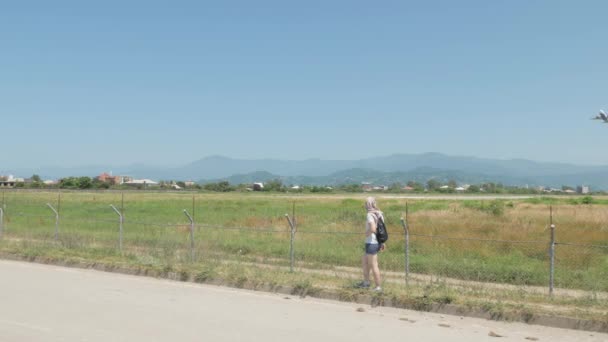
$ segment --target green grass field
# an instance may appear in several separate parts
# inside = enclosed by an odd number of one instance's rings
[[[288,266],[290,259],[290,233],[285,214],[296,215],[297,231],[294,243],[296,267],[331,270],[339,266],[359,268],[362,251],[365,214],[362,195],[317,197],[309,195],[291,196],[252,193],[236,194],[125,192],[43,192],[6,191],[1,195],[4,212],[4,232],[1,244],[45,250],[50,248],[79,250],[93,258],[105,255],[118,255],[147,264],[177,264],[190,262],[190,223],[183,210],[187,210],[195,219],[194,258],[199,261],[242,261]],[[550,206],[552,206],[557,242],[575,245],[556,245],[555,287],[608,292],[608,199],[593,199],[592,204],[584,204],[580,198],[535,198],[524,200],[408,199],[384,198],[380,194],[378,201],[385,214],[390,235],[388,249],[380,255],[381,269],[403,273],[405,266],[404,232],[400,220],[408,205],[410,234],[410,271],[415,274],[428,275],[439,278],[521,285],[548,286],[549,276]],[[110,208],[111,204],[122,210],[125,218],[123,229],[123,254],[119,252],[119,216]],[[55,218],[47,203],[60,211],[59,240],[54,240]]]

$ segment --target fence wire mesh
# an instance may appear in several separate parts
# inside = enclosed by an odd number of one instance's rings
[[[91,251],[100,255],[120,255],[151,265],[188,263],[204,261],[218,264],[253,265],[290,270],[292,246],[295,272],[312,272],[334,276],[349,282],[362,279],[361,260],[364,253],[364,230],[365,214],[362,200],[348,199],[286,199],[269,196],[226,196],[168,193],[130,192],[126,194],[117,192],[28,192],[8,191],[2,195],[3,231],[1,243],[18,243],[25,247],[45,246]],[[406,263],[410,263],[406,281],[422,284],[440,283],[456,286],[517,286],[547,293],[551,278],[549,223],[556,223],[554,286],[559,289],[598,292],[608,292],[608,210],[596,206],[564,205],[548,214],[548,207],[526,202],[502,205],[473,201],[418,201],[410,204],[407,217],[404,200],[388,199],[382,202],[390,237],[387,248],[379,257],[383,278],[387,281],[403,284],[406,280]],[[401,223],[402,216],[408,221],[409,245],[405,239],[405,232]],[[120,247],[120,213],[123,217],[122,251]],[[293,221],[295,230],[293,237],[286,213]],[[54,212],[49,205],[59,211],[58,223]],[[184,210],[193,218],[192,224]]]

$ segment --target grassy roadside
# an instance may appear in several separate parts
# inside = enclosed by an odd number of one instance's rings
[[[72,192],[60,194],[51,192],[6,192],[4,197],[6,238],[23,240],[53,240],[54,216],[45,203],[52,203],[60,212],[60,239],[64,247],[106,249],[110,254],[118,243],[118,217],[109,204],[124,209],[124,245],[133,249],[147,250],[152,256],[180,262],[183,256],[178,253],[188,245],[189,223],[182,210],[187,209],[196,220],[195,244],[199,250],[272,258],[285,258],[289,252],[289,235],[285,213],[293,214],[294,206],[298,229],[296,244],[296,263],[313,263],[320,267],[327,265],[358,266],[363,230],[362,198],[335,196],[318,197],[303,195],[288,198],[277,194],[203,194],[134,192],[123,194],[115,192]],[[403,231],[400,221],[407,204],[409,211],[411,272],[474,281],[543,286],[548,283],[549,205],[553,206],[553,221],[557,226],[557,242],[608,246],[608,200],[602,199],[543,197],[518,200],[440,199],[428,198],[420,200],[387,197],[380,199],[391,235],[390,247],[382,256],[382,268],[394,271],[403,270],[405,252]],[[608,292],[608,248],[557,245],[555,282],[558,288]]]
[[[383,294],[372,294],[368,291],[354,288],[354,279],[314,270],[290,273],[286,265],[249,262],[245,260],[227,260],[211,259],[194,263],[176,263],[131,253],[122,255],[113,249],[75,249],[23,241],[19,242],[1,241],[0,246],[0,257],[45,263],[98,269],[147,276],[275,292],[286,292],[295,295],[324,297],[346,301],[384,305],[424,311],[440,311],[449,305],[453,313],[463,315],[484,316],[490,319],[535,322],[539,316],[564,317],[593,322],[608,329],[608,303],[605,298],[590,297],[557,297],[550,299],[544,295],[508,289],[491,289],[473,286],[449,286],[441,281],[420,284],[413,282],[407,289],[402,282],[385,281]]]

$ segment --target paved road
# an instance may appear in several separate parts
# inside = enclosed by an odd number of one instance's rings
[[[0,342],[25,341],[227,341],[397,341],[527,341],[525,337],[535,337],[542,341],[608,341],[608,334],[573,331],[514,323],[506,323],[393,309],[364,307],[364,312],[356,311],[361,305],[238,290],[212,286],[177,282],[93,271],[0,260]],[[507,336],[502,338],[489,337],[490,331]]]

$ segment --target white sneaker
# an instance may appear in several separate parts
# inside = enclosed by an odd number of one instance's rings
[[[375,292],[382,292],[382,288],[379,286],[378,286],[372,290]]]

